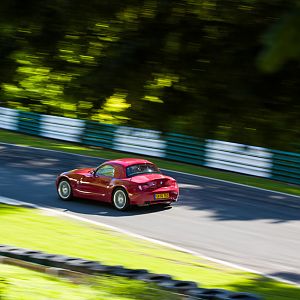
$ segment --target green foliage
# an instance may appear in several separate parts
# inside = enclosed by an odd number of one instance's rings
[[[299,12],[294,9],[294,1],[208,0],[204,1],[186,0],[103,1],[37,0],[2,0],[0,16],[0,105],[37,112],[168,131],[187,133],[203,138],[213,138],[296,151],[298,146],[292,142],[300,139],[299,78],[299,65],[285,63],[299,58],[300,45],[298,31],[299,25]]]
[[[262,70],[266,72],[274,72],[279,70],[283,68],[284,64],[290,61],[300,61],[300,36],[299,32],[300,26],[300,5],[284,16],[283,16],[281,20],[273,25],[267,32],[264,36],[265,51],[261,55],[259,58],[259,64]]]

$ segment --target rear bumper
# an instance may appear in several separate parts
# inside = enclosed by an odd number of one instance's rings
[[[129,196],[131,205],[139,205],[137,206],[152,205],[159,204],[176,202],[178,200],[179,194],[179,190],[173,189],[160,189],[153,191],[149,192],[145,192],[130,194]],[[155,199],[155,194],[157,194],[158,193],[169,193],[169,198],[165,199]]]

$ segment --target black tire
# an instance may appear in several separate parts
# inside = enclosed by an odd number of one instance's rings
[[[64,178],[59,181],[57,189],[58,196],[59,196],[61,200],[68,201],[72,199],[73,197],[72,187],[67,179]]]
[[[112,203],[115,208],[120,211],[125,211],[130,205],[130,203],[128,195],[126,191],[122,188],[116,188],[113,193],[112,196]]]

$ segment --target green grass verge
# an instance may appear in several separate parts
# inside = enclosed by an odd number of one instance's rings
[[[182,163],[144,156],[142,157],[147,159],[147,158],[157,164],[161,168],[167,169],[215,178],[262,188],[291,194],[300,195],[300,187],[298,186],[289,184],[267,179],[233,173],[233,172],[220,171],[208,168]],[[10,143],[19,145],[23,145],[47,149],[56,150],[73,153],[104,158],[107,159],[112,159],[124,157],[139,157],[138,155],[97,148],[97,149],[82,146],[75,144],[26,135],[4,130],[0,130],[0,142]]]
[[[14,266],[0,264],[0,300],[20,299],[25,300],[53,299],[76,300],[90,300],[111,299],[115,300],[120,299],[124,300],[128,299],[145,300],[159,299],[166,300],[181,299],[172,293],[155,288],[153,285],[149,285],[139,281],[116,277],[97,277],[87,276],[78,285],[78,281],[75,283],[67,279],[52,276],[27,269]]]
[[[234,269],[210,262],[201,258],[138,239],[130,237],[108,229],[87,224],[55,216],[50,216],[43,211],[10,206],[1,204],[0,209],[0,237],[1,243],[37,250],[41,250],[50,253],[55,253],[95,260],[111,265],[123,265],[130,268],[145,268],[156,273],[165,273],[173,275],[177,279],[197,281],[202,287],[213,288],[223,288],[231,290],[256,293],[270,300],[281,300],[300,299],[300,289],[289,285],[268,279],[261,276]]]

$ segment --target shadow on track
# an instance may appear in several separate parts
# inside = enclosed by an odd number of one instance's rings
[[[156,213],[168,210],[173,208],[171,206],[165,207],[160,205],[140,207],[132,206],[128,210],[124,211],[116,211],[111,204],[87,199],[82,199],[76,198],[71,201],[65,202],[58,199],[58,201],[60,204],[59,206],[55,205],[55,206],[63,209],[67,211],[84,214],[88,214],[105,216],[114,217],[125,217],[130,216],[147,214]]]

